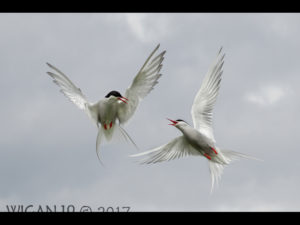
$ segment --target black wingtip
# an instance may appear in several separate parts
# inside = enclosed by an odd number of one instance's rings
[[[218,54],[220,54],[223,48],[223,46],[221,46],[219,51]]]
[[[160,42],[156,47],[154,51],[157,51],[160,46]]]
[[[53,73],[49,72],[45,72],[50,76],[53,77]]]
[[[46,63],[50,68],[54,68],[53,67],[50,63],[46,62]]]

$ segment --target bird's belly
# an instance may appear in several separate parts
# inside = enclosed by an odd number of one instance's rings
[[[116,118],[117,114],[117,106],[116,108],[115,104],[104,103],[99,106],[99,119],[100,123],[107,123],[114,122]]]

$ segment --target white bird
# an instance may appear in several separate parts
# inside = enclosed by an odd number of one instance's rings
[[[135,77],[131,85],[127,89],[124,97],[117,91],[112,91],[107,94],[105,98],[95,103],[90,103],[82,92],[81,89],[74,85],[72,81],[63,73],[51,64],[47,63],[48,66],[53,69],[56,73],[48,72],[46,73],[53,78],[53,82],[58,85],[61,89],[60,91],[70,100],[81,109],[85,111],[88,116],[98,128],[98,133],[96,143],[96,152],[100,161],[99,150],[99,146],[102,140],[103,134],[107,141],[110,141],[117,131],[127,140],[129,140],[136,146],[125,130],[120,125],[124,124],[132,117],[140,102],[154,87],[158,82],[158,80],[161,76],[160,71],[162,67],[162,63],[166,50],[155,56],[155,52],[159,49],[159,44],[152,52],[143,65]]]
[[[219,91],[225,54],[221,54],[222,48],[221,48],[216,58],[210,67],[194,100],[191,111],[194,127],[191,126],[181,119],[175,120],[168,119],[173,123],[168,125],[174,126],[181,131],[183,135],[176,138],[166,144],[151,150],[139,154],[131,155],[132,157],[145,156],[147,157],[139,161],[143,164],[155,163],[174,159],[189,155],[201,156],[206,157],[209,163],[209,167],[211,176],[211,191],[212,193],[215,181],[217,184],[221,177],[224,167],[232,161],[241,157],[246,158],[257,159],[255,158],[238,152],[222,150],[216,146],[216,142],[214,138],[212,124],[212,111]]]

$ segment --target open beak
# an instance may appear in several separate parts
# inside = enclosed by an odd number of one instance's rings
[[[124,97],[118,97],[118,101],[119,100],[127,104],[128,104],[128,101],[127,103],[128,99]]]
[[[178,122],[167,118],[167,120],[171,121],[173,123],[171,124],[167,124],[170,125],[175,126]]]

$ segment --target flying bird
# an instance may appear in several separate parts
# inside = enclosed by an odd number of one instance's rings
[[[182,157],[187,155],[202,156],[208,160],[211,177],[211,193],[213,189],[215,182],[218,183],[221,177],[224,167],[234,160],[241,158],[246,158],[257,159],[251,156],[237,152],[228,150],[223,150],[216,146],[216,142],[213,134],[212,119],[212,113],[220,87],[221,78],[223,71],[223,67],[225,54],[222,54],[222,47],[218,53],[216,58],[213,62],[208,71],[194,100],[191,111],[192,118],[194,127],[188,124],[188,123],[181,119],[174,120],[168,119],[172,123],[168,125],[174,126],[182,132],[181,136],[177,137],[166,144],[151,150],[130,156],[134,157],[147,156],[139,162],[143,164],[148,164],[171,160]]]
[[[166,51],[164,51],[159,54],[155,54],[160,46],[159,44],[152,52],[136,75],[131,84],[126,90],[125,94],[123,97],[119,91],[111,91],[102,99],[94,103],[90,103],[80,89],[62,72],[51,64],[47,63],[47,65],[56,73],[48,72],[46,73],[53,78],[53,82],[61,88],[60,91],[80,109],[84,111],[92,121],[98,128],[98,133],[96,143],[96,152],[101,163],[99,152],[99,146],[102,141],[104,136],[106,141],[110,141],[117,132],[126,140],[132,142],[136,147],[136,145],[122,126],[132,117],[142,99],[147,96],[158,82],[158,80],[161,76],[160,71],[162,67],[162,62]]]

